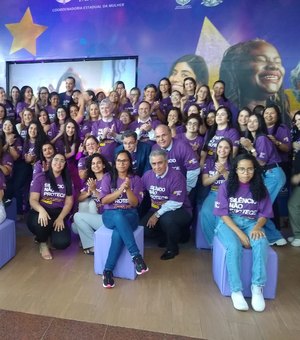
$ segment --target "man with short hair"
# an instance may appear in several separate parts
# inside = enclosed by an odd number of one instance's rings
[[[74,77],[70,76],[68,76],[65,80],[65,82],[66,92],[60,93],[59,95],[59,99],[60,105],[62,105],[66,107],[68,107],[68,106],[71,101],[73,92],[75,88],[76,82]]]
[[[160,123],[161,125],[160,121],[151,118],[151,105],[146,101],[141,101],[138,107],[138,119],[130,124],[130,129],[135,131],[137,133],[138,139],[139,140],[143,142],[146,142],[152,146],[155,142],[155,134],[154,130]]]
[[[130,130],[126,130],[122,135],[122,139],[123,145],[121,145],[115,149],[115,154],[122,150],[127,150],[131,154],[133,165],[133,169],[137,175],[141,176],[147,171],[151,169],[149,161],[149,157],[151,150],[151,145],[138,141],[136,132]]]
[[[155,130],[156,139],[156,143],[152,148],[152,150],[157,150],[162,149],[166,151],[168,155],[168,162],[171,167],[176,170],[181,172],[186,178],[186,183],[188,194],[196,186],[197,182],[200,172],[200,165],[195,153],[190,145],[181,141],[177,139],[172,138],[171,129],[167,126],[162,124],[157,126]]]
[[[160,236],[160,241],[159,246],[166,246],[166,251],[159,257],[163,260],[167,260],[172,259],[179,254],[178,242],[182,239],[188,239],[190,225],[192,218],[192,212],[186,189],[186,182],[185,178],[180,172],[173,169],[168,163],[168,156],[166,151],[162,150],[153,150],[150,155],[150,162],[152,169],[148,171],[143,175],[142,180],[144,187],[149,193],[151,200],[151,208],[142,219],[141,223],[144,227],[145,237]]]

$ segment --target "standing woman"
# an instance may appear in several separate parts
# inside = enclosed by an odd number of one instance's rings
[[[22,188],[26,179],[23,175],[23,171],[24,161],[22,161],[22,151],[23,145],[22,138],[20,137],[13,121],[6,119],[3,124],[3,132],[2,136],[3,144],[3,151],[9,154],[13,160],[13,167],[12,176],[8,179],[7,183],[7,187],[6,194],[7,198],[11,199],[15,196],[17,203],[17,213],[20,217],[23,213]]]
[[[166,116],[172,106],[171,97],[170,99],[172,87],[170,80],[168,78],[164,77],[165,78],[160,79],[158,88],[158,92],[157,97],[160,103],[160,109],[162,113]]]
[[[211,188],[208,195],[205,199],[202,206],[201,210],[199,211],[198,218],[201,222],[201,227],[205,237],[209,245],[212,246],[214,234],[215,226],[216,228],[217,217],[212,213],[217,196],[218,190],[221,184],[225,182],[228,178],[230,166],[232,161],[232,141],[226,138],[222,138],[219,142],[217,146],[216,155],[215,159],[209,158],[205,164],[202,173],[202,182],[203,186]]]
[[[291,163],[290,153],[292,149],[291,135],[290,130],[287,125],[282,123],[281,120],[282,115],[278,106],[274,104],[271,104],[266,106],[265,110],[263,111],[263,115],[267,128],[267,136],[272,142],[275,146],[277,150],[281,160],[280,165],[284,171],[289,182],[290,175]]]
[[[39,88],[38,97],[36,104],[38,109],[37,112],[38,112],[42,109],[46,108],[49,104],[49,91],[47,87],[43,86]]]
[[[215,152],[218,141],[225,137],[231,139],[233,146],[233,158],[237,154],[238,150],[240,137],[238,131],[232,127],[232,115],[230,110],[226,107],[220,106],[216,112],[215,125],[208,130],[203,151],[204,151],[201,158],[201,163],[203,164],[207,157],[214,157]]]
[[[89,157],[87,164],[87,180],[83,186],[77,201],[82,202],[90,199],[96,204],[96,213],[78,211],[74,216],[74,222],[72,225],[72,230],[77,234],[79,234],[84,253],[90,255],[94,255],[94,232],[103,225],[102,217],[103,211],[103,206],[96,193],[100,191],[102,179],[105,173],[110,172],[110,166],[106,159],[101,155],[96,153]]]
[[[239,133],[241,138],[244,137],[248,134],[247,123],[248,125],[249,118],[252,113],[250,109],[246,107],[245,107],[238,112],[237,119],[237,129]],[[238,154],[244,153],[248,153],[240,143]]]
[[[26,108],[27,108],[31,109],[34,114],[35,110],[36,99],[33,94],[33,91],[31,87],[27,85],[26,85],[22,87],[20,93],[20,101],[17,103],[16,110],[17,117],[19,117],[21,113]]]
[[[39,251],[43,259],[48,260],[53,259],[48,246],[49,239],[52,246],[57,249],[65,249],[71,244],[71,234],[66,222],[66,218],[72,209],[73,201],[71,180],[67,170],[65,156],[61,154],[56,154],[52,160],[48,171],[38,174],[32,181],[30,191],[30,204],[31,208],[27,220],[27,225],[30,231],[34,234],[39,245]]]
[[[22,138],[24,140],[27,134],[28,127],[30,123],[34,120],[35,117],[34,112],[32,109],[28,108],[24,108],[22,112],[20,113],[21,121],[20,123],[16,124],[16,128],[19,134]]]
[[[20,100],[20,89],[16,86],[12,86],[10,92],[10,100],[13,106],[14,110],[15,112],[16,110],[17,105]]]
[[[150,110],[152,119],[157,119],[161,121],[163,124],[165,121],[165,117],[163,113],[160,108],[160,104],[159,101],[156,100],[157,94],[157,87],[153,84],[149,84],[145,86],[144,91],[144,96],[143,100],[148,102],[150,105]]]
[[[197,92],[197,99],[196,103],[201,111],[201,116],[203,119],[214,106],[219,106],[215,103],[214,103],[212,98],[210,89],[208,85],[204,85],[200,86]]]
[[[40,124],[41,124],[42,128],[46,135],[48,135],[49,132],[51,127],[51,123],[50,120],[49,115],[46,109],[41,109],[38,114],[37,116]],[[50,139],[50,136],[49,137]]]
[[[137,207],[141,202],[143,198],[143,189],[140,177],[133,175],[131,154],[127,151],[123,150],[117,153],[113,170],[111,174],[107,174],[102,178],[101,189],[98,196],[104,206],[103,221],[106,227],[113,230],[112,239],[103,274],[103,285],[106,289],[114,287],[113,271],[124,245],[128,250],[136,267],[136,274],[141,275],[149,270],[142,257],[135,241],[133,232],[137,229],[139,221]]]
[[[187,118],[186,127],[186,132],[177,133],[176,138],[181,140],[186,143],[190,144],[193,150],[197,156],[197,159],[199,159],[203,145],[204,139],[202,135],[200,135],[199,130],[200,126],[202,125],[202,121],[199,115],[192,114]]]
[[[176,107],[180,109],[181,111],[181,101],[182,95],[179,91],[175,90],[173,90],[171,94],[171,102],[173,107]]]
[[[292,136],[292,140],[293,158],[300,150],[300,111],[297,111],[292,119],[293,125],[291,132]]]
[[[286,177],[282,169],[278,164],[281,161],[275,146],[267,136],[267,129],[263,117],[257,113],[250,115],[247,127],[249,134],[249,138],[242,137],[240,141],[244,148],[256,158],[258,162],[264,169],[264,175],[263,177],[264,183],[269,193],[272,204],[273,204],[280,190],[283,186],[286,180]],[[270,219],[266,225],[266,235],[271,245],[276,245],[281,246],[287,243],[280,232],[276,228],[274,224]]]
[[[183,119],[180,108],[172,107],[171,108],[168,112],[166,117],[167,121],[167,124],[171,130],[172,136],[173,137],[174,137],[178,134],[186,132],[185,131],[185,127],[183,124]]]
[[[77,200],[81,187],[81,181],[78,172],[76,156],[80,142],[79,129],[78,125],[74,119],[68,118],[65,123],[63,135],[64,153],[67,163],[68,170],[71,177],[74,188],[74,200],[77,204]]]
[[[186,114],[190,105],[196,103],[197,100],[196,91],[197,84],[194,78],[190,77],[186,77],[188,78],[185,78],[183,83],[184,95],[181,100],[182,104],[181,108],[183,113]]]
[[[8,100],[7,99],[5,91],[3,87],[0,87],[0,104],[4,106],[6,110],[6,115],[7,117],[15,120],[16,119],[15,110],[12,103]]]
[[[51,127],[48,133],[48,135],[51,141],[51,143],[55,145],[56,150],[63,152],[64,148],[63,135],[65,127],[65,121],[69,118],[69,114],[65,107],[63,106],[58,106],[56,113],[56,116],[53,123],[52,122]]]
[[[0,102],[0,135],[2,135],[3,123],[6,118],[7,114],[6,107],[2,104]]]
[[[100,108],[101,120],[95,121],[92,125],[92,130],[91,134],[95,136],[99,140],[100,144],[100,153],[104,155],[106,159],[110,162],[112,162],[114,158],[114,151],[118,144],[117,140],[120,140],[120,132],[122,129],[122,123],[118,119],[114,118],[112,112],[112,108],[113,108],[111,103],[108,99],[104,99],[100,104]]]
[[[242,247],[252,248],[252,254],[253,258],[251,287],[252,295],[251,303],[254,310],[258,312],[264,311],[265,307],[265,303],[263,295],[263,287],[267,280],[267,275],[266,268],[268,243],[263,228],[268,218],[272,218],[272,204],[262,178],[261,168],[253,155],[243,154],[236,157],[233,161],[232,167],[229,174],[228,181],[222,184],[219,189],[217,199],[215,203],[214,214],[220,218],[216,228],[216,234],[219,239],[226,249],[226,264],[231,292],[231,298],[235,309],[243,311],[248,310],[248,305],[242,294],[243,287],[240,276],[241,266]]]
[[[56,92],[51,92],[49,95],[49,100],[50,104],[46,106],[46,110],[48,111],[50,120],[52,124],[54,121],[56,116],[58,105],[59,107],[59,94]]]
[[[92,128],[93,123],[99,120],[100,116],[100,111],[99,106],[97,102],[92,102],[88,107],[87,109],[88,113],[86,118],[81,126],[81,139],[84,140],[87,136],[91,134]]]

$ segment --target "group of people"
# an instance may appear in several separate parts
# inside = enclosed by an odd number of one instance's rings
[[[216,234],[227,249],[226,259],[234,307],[240,310],[249,309],[243,297],[239,273],[241,246],[253,248],[252,307],[258,311],[265,310],[262,289],[266,281],[266,251],[268,244],[281,246],[287,244],[278,227],[276,198],[286,182],[296,185],[288,204],[294,237],[291,241],[292,246],[300,246],[299,199],[300,111],[295,114],[292,129],[281,121],[282,113],[276,104],[260,105],[251,110],[247,107],[237,108],[225,95],[225,82],[217,80],[211,90],[206,84],[200,84],[190,75],[183,79],[182,88],[174,89],[168,77],[162,78],[157,86],[150,84],[144,87],[143,95],[138,87],[131,88],[128,96],[123,81],[118,81],[107,97],[103,92],[96,94],[90,89],[82,93],[76,89],[75,78],[66,78],[66,92],[59,94],[55,92],[50,93],[46,87],[40,87],[38,98],[34,98],[31,86],[24,86],[20,91],[14,86],[11,92],[11,101],[6,98],[4,89],[0,89],[0,159],[2,200],[16,197],[19,217],[27,212],[27,226],[34,235],[43,259],[52,260],[51,247],[64,250],[71,243],[71,230],[79,235],[84,254],[94,255],[93,233],[102,226],[113,230],[111,243],[103,274],[103,287],[114,288],[113,271],[124,244],[131,255],[138,275],[146,273],[149,269],[141,255],[134,238],[134,230],[140,225],[144,225],[145,237],[157,238],[159,247],[165,248],[160,260],[170,260],[179,255],[179,244],[189,241],[193,221],[198,218],[209,245]],[[290,172],[293,158],[296,171]]]

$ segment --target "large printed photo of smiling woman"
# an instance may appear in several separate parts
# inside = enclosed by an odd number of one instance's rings
[[[283,84],[285,73],[285,69],[282,63],[281,57],[275,46],[265,40],[259,39],[254,39],[245,42],[241,42],[230,47],[225,52],[220,67],[220,77],[226,84],[226,97],[234,103],[238,108],[247,107],[253,110],[256,105],[261,105],[265,106],[271,103],[278,105],[282,113],[282,121],[287,124],[290,124],[289,109],[289,104],[287,98],[284,93]]]

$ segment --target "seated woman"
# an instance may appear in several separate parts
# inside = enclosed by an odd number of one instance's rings
[[[71,210],[73,205],[72,186],[71,180],[67,170],[65,156],[61,154],[56,154],[52,160],[48,171],[39,174],[33,178],[30,190],[30,203],[31,209],[28,215],[27,221],[27,225],[29,229],[36,237],[37,242],[39,242],[39,250],[43,259],[51,261],[52,257],[47,242],[51,237],[51,245],[57,249],[65,249],[70,245],[71,239],[70,229],[66,226],[66,218]]]
[[[208,244],[212,246],[214,234],[214,230],[216,225],[217,220],[216,216],[212,213],[217,195],[218,190],[220,185],[225,182],[228,178],[229,170],[232,159],[232,143],[228,138],[224,138],[219,141],[217,146],[215,159],[209,158],[205,164],[203,169],[202,176],[202,182],[203,186],[210,188],[209,194],[204,201],[201,209],[198,215],[198,219],[200,218],[202,230]]]
[[[256,158],[259,164],[264,167],[264,175],[263,177],[264,183],[269,193],[272,204],[273,204],[280,190],[285,183],[286,177],[282,169],[279,164],[281,160],[277,150],[275,146],[267,136],[267,129],[263,117],[258,114],[252,114],[249,118],[247,126],[247,134],[248,138],[242,137],[240,140],[241,145]],[[283,237],[279,230],[277,230],[275,224],[270,220],[268,220],[265,227],[267,237],[271,245],[283,246],[287,244],[286,240]]]
[[[111,244],[103,273],[103,287],[110,288],[114,287],[113,271],[124,245],[128,249],[136,268],[136,273],[139,275],[143,274],[149,270],[142,257],[136,244],[133,232],[138,226],[139,219],[137,209],[138,204],[141,203],[143,196],[143,189],[141,179],[133,174],[132,165],[132,161],[130,152],[123,150],[116,154],[115,163],[112,173],[104,176],[102,180],[100,193],[96,193],[104,206],[103,221],[105,226],[113,231]]]
[[[72,229],[74,233],[79,234],[83,249],[85,254],[92,255],[94,254],[94,233],[97,229],[103,225],[102,218],[103,206],[95,193],[100,190],[102,179],[106,172],[110,171],[110,166],[106,159],[102,155],[95,153],[91,156],[90,156],[87,162],[87,180],[84,185],[78,198],[78,201],[81,202],[86,200],[92,198],[95,203],[96,207],[95,213],[85,212],[79,212],[75,213],[74,218],[74,222],[72,225]]]
[[[248,305],[243,296],[242,289],[243,289],[240,276],[241,266],[242,247],[252,248],[253,263],[252,268],[252,298],[251,302],[252,306],[255,311],[262,312],[265,308],[265,303],[263,295],[263,288],[267,279],[266,267],[268,243],[263,228],[268,218],[273,217],[272,204],[268,192],[263,182],[261,168],[254,156],[247,154],[243,154],[236,157],[233,161],[228,180],[220,186],[215,204],[214,214],[220,217],[215,233],[226,249],[226,265],[228,273],[228,278],[232,294],[231,296],[234,307],[238,310],[244,311],[248,310]]]

